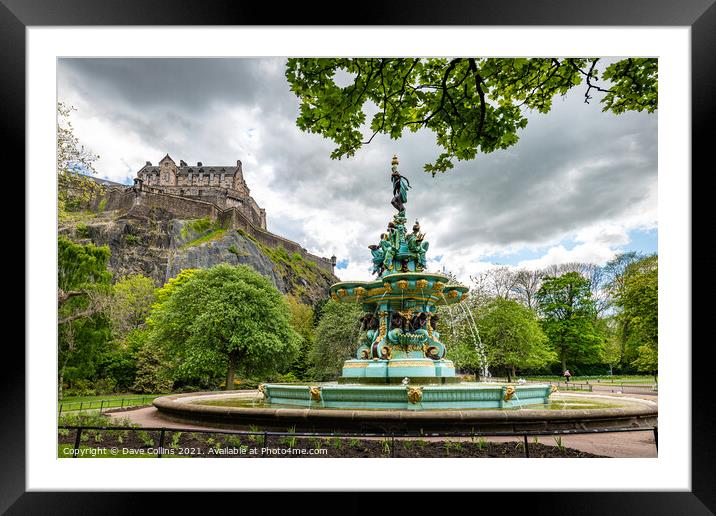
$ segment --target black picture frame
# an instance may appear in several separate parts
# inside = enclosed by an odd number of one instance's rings
[[[692,171],[690,177],[692,192],[692,277],[699,276],[699,289],[692,288],[692,331],[710,317],[708,302],[696,303],[696,295],[715,291],[712,271],[716,261],[710,236],[711,214],[707,200],[713,190],[713,167],[709,154],[713,144],[707,140],[715,111],[716,72],[716,8],[713,0],[621,0],[617,1],[559,0],[548,2],[531,0],[458,2],[392,1],[386,5],[347,9],[342,17],[329,18],[337,10],[330,5],[293,3],[274,4],[242,1],[132,0],[117,2],[90,0],[0,0],[0,51],[4,80],[0,81],[4,125],[9,129],[5,137],[6,149],[13,149],[12,172],[25,168],[25,120],[25,30],[28,26],[149,25],[345,25],[347,20],[356,25],[397,25],[602,26],[687,26],[691,28],[692,112]],[[709,363],[710,338],[690,342],[682,343],[685,354],[691,347],[692,377],[679,380],[692,382],[692,488],[690,492],[608,492],[475,493],[459,512],[496,506],[512,513],[547,514],[709,514],[716,511],[716,450],[712,433],[715,421],[709,383],[712,373]],[[125,513],[159,495],[149,492],[138,498],[132,493],[25,492],[25,356],[15,339],[6,339],[5,353],[15,352],[3,369],[3,399],[0,447],[0,510],[13,514],[102,514]],[[372,507],[366,492],[348,494],[339,505],[325,507],[339,513]],[[186,503],[186,493],[162,493],[161,508],[167,512]],[[270,502],[296,503],[295,495],[273,495]],[[255,503],[241,495],[233,503]],[[411,505],[408,498],[402,498],[403,511]]]

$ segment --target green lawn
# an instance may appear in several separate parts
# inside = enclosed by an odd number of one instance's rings
[[[626,384],[630,383],[637,384],[647,384],[652,385],[654,382],[654,377],[651,375],[618,375],[610,376],[606,375],[602,376],[576,376],[572,375],[570,379],[571,382],[583,383],[587,381],[591,383],[605,383]],[[531,381],[564,381],[564,377],[555,375],[553,376],[525,376],[524,379]]]
[[[108,408],[114,408],[126,406],[133,406],[150,404],[155,398],[166,395],[165,393],[161,394],[147,394],[143,395],[126,393],[120,394],[68,397],[61,400],[58,404],[58,413],[60,410],[62,404],[61,413],[83,410],[96,410]]]

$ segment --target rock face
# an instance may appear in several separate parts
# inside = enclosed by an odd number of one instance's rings
[[[329,296],[329,286],[340,280],[328,271],[301,257],[298,253],[290,254],[282,247],[273,248],[262,244],[241,230],[223,228],[211,223],[208,219],[182,220],[175,219],[166,211],[155,209],[148,212],[138,213],[105,212],[99,214],[88,212],[74,213],[60,222],[58,233],[78,242],[106,245],[111,249],[110,268],[116,278],[131,274],[138,273],[152,278],[158,286],[175,276],[183,269],[194,268],[207,268],[220,263],[243,264],[253,267],[259,273],[271,279],[275,286],[283,293],[292,293],[307,303],[313,304]]]

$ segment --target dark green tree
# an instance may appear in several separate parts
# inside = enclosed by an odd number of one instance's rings
[[[509,382],[516,374],[516,370],[526,368],[541,368],[553,362],[558,358],[550,348],[546,337],[533,311],[517,302],[498,297],[493,300],[477,314],[476,322],[483,342],[487,351],[488,361],[491,366],[500,366],[506,369]]]
[[[536,297],[541,317],[541,325],[551,344],[560,357],[562,371],[567,370],[567,363],[592,363],[599,362],[602,340],[595,327],[596,311],[590,288],[590,281],[574,271],[557,277],[551,276],[545,277]]]
[[[399,139],[406,129],[414,132],[424,128],[434,132],[442,152],[433,163],[425,164],[425,170],[434,174],[452,169],[454,160],[472,160],[479,152],[486,153],[512,146],[518,141],[518,131],[527,125],[526,110],[549,113],[554,97],[581,85],[585,87],[585,102],[589,102],[594,91],[602,93],[603,110],[619,114],[628,111],[656,111],[658,102],[658,62],[656,58],[628,58],[614,63],[600,70],[600,58],[465,58],[291,58],[286,64],[286,76],[292,90],[301,101],[297,126],[302,130],[319,134],[334,141],[338,146],[330,155],[334,159],[352,155],[379,134],[387,134],[393,139]],[[373,103],[378,109],[369,124],[370,136],[364,135],[361,129],[366,122],[365,106]],[[348,81],[344,87],[338,83]]]
[[[627,350],[627,356],[633,357],[630,364],[640,371],[653,373],[656,378],[658,371],[658,258],[655,254],[631,263],[626,267],[619,287],[616,291],[615,305],[621,310],[617,317],[621,329],[620,335]]]
[[[359,319],[363,313],[360,305],[353,303],[341,303],[331,299],[322,306],[322,315],[317,327],[314,344],[310,357],[312,367],[313,377],[321,379],[332,379],[340,376],[343,363],[346,359],[354,357],[359,345],[360,328]]]
[[[221,264],[211,268],[196,271],[183,282],[176,282],[168,294],[158,296],[160,301],[153,310],[149,318],[150,339],[161,347],[172,365],[174,376],[177,380],[197,378],[212,381],[225,372],[226,389],[233,389],[237,371],[247,376],[273,373],[291,363],[297,351],[299,337],[290,324],[290,312],[281,294],[272,283],[249,266]]]
[[[287,293],[284,297],[289,308],[290,314],[290,322],[292,327],[300,337],[299,349],[296,358],[290,367],[290,371],[298,378],[302,380],[307,380],[310,363],[310,353],[313,345],[314,337],[314,312],[310,305],[303,303],[295,296]]]
[[[115,283],[112,290],[112,302],[109,310],[112,321],[112,325],[115,338],[120,340],[131,331],[143,327],[152,307],[156,300],[156,290],[153,280],[140,274],[134,274],[125,277]]]
[[[132,347],[137,347],[138,349],[135,355],[135,373],[134,380],[131,386],[131,391],[139,393],[164,393],[172,391],[173,383],[171,376],[171,372],[167,365],[166,357],[162,349],[148,338],[150,330],[144,329],[137,329],[129,333],[126,339],[134,343]]]

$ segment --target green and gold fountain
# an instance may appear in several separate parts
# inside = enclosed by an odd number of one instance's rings
[[[468,288],[452,281],[448,275],[426,272],[426,254],[429,245],[417,219],[409,233],[406,226],[405,206],[410,185],[408,179],[398,172],[398,158],[393,156],[390,179],[393,190],[392,205],[397,212],[376,244],[369,246],[372,257],[374,281],[339,282],[331,287],[330,294],[335,301],[362,304],[361,333],[355,357],[345,361],[338,383],[310,386],[279,384],[264,384],[261,389],[268,403],[340,408],[389,408],[412,409],[441,408],[500,408],[547,402],[551,389],[550,385],[511,386],[461,382],[436,329],[437,306],[458,304],[468,297]]]
[[[398,172],[398,159],[394,156],[392,162],[393,207],[398,210],[377,244],[369,246],[372,254],[373,272],[378,279],[368,282],[342,282],[331,286],[331,297],[340,302],[360,303],[364,311],[361,321],[362,336],[355,358],[344,363],[341,382],[388,383],[400,383],[407,377],[412,384],[445,383],[456,379],[454,365],[446,356],[446,350],[436,329],[437,316],[436,306],[460,303],[466,298],[468,289],[464,286],[452,283],[447,275],[426,272],[426,255],[428,244],[417,220],[409,233],[406,228],[405,204],[409,187],[409,180]]]

